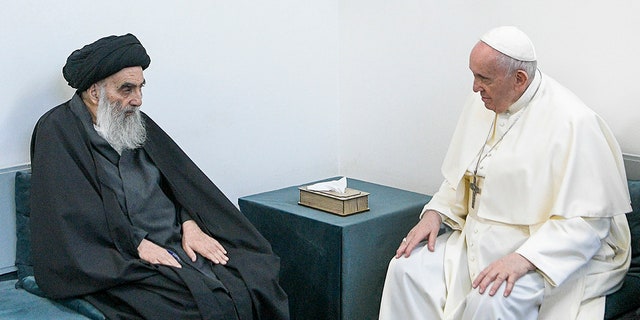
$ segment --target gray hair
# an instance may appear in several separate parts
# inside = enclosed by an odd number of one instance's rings
[[[509,76],[515,74],[519,70],[523,70],[529,77],[529,82],[534,78],[537,67],[537,61],[523,61],[515,59],[504,54],[499,51],[496,60],[499,68],[506,71],[506,75]]]

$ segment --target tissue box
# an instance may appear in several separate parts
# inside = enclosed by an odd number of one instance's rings
[[[368,197],[369,193],[353,189],[347,188],[345,189],[345,193],[341,193],[333,191],[320,191],[310,190],[305,186],[299,187],[300,195],[299,204],[305,206],[317,209],[342,216],[345,216],[369,210],[368,203]]]

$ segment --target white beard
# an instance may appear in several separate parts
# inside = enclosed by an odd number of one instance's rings
[[[139,107],[122,107],[120,103],[111,103],[106,97],[105,90],[101,90],[98,105],[96,117],[96,129],[99,135],[103,137],[120,155],[124,149],[135,149],[141,147],[146,140],[146,128],[140,112]]]

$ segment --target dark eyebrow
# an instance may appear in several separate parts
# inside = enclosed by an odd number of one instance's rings
[[[139,85],[129,82],[125,82],[118,88],[123,89],[131,89],[136,87]],[[140,84],[140,87],[144,87],[146,83],[146,80],[142,80],[144,81]]]

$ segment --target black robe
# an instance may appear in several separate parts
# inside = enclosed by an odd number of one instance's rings
[[[77,93],[71,100],[51,110],[41,117],[35,128],[31,143],[32,188],[31,193],[31,222],[32,252],[36,282],[50,298],[85,297],[109,318],[174,319],[192,317],[210,319],[236,319],[235,310],[241,318],[268,319],[289,319],[287,296],[278,284],[279,258],[273,254],[269,243],[159,126],[143,113],[148,137],[143,148],[160,171],[168,185],[172,196],[189,214],[205,232],[219,241],[228,252],[229,260],[226,266],[216,265],[212,267],[219,280],[204,277],[194,269],[153,265],[139,259],[133,229],[119,205],[115,193],[100,182],[105,173],[95,162],[95,152],[78,116],[72,112],[71,105],[84,104]]]

